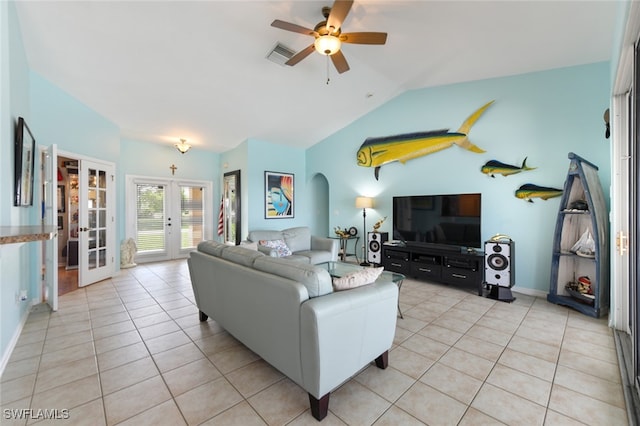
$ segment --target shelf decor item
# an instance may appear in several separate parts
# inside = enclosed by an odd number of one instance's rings
[[[598,175],[598,167],[573,153],[569,153],[570,164],[558,213],[553,243],[550,286],[547,298],[549,302],[571,307],[582,313],[596,318],[604,316],[609,312],[609,244],[608,211],[604,194]]]
[[[265,218],[269,219],[294,218],[294,174],[277,172],[265,171]]]
[[[23,117],[19,117],[15,131],[14,168],[14,206],[31,206],[33,203],[34,166],[35,158],[35,140],[26,123]]]

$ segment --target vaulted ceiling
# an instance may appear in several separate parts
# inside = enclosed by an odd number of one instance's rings
[[[17,9],[29,67],[118,126],[124,138],[170,145],[185,137],[195,148],[223,152],[250,138],[299,147],[311,146],[399,94],[409,90],[611,60],[617,1],[448,1],[356,0],[342,27],[345,32],[370,31],[388,32],[386,46],[343,44],[342,50],[352,69],[339,75],[326,57],[315,52],[294,67],[276,64],[265,58],[278,42],[297,52],[313,42],[313,38],[269,26],[275,18],[311,28],[322,19],[321,7],[332,5],[330,1],[17,1]]]

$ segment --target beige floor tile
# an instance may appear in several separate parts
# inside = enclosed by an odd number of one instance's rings
[[[421,335],[416,334],[403,342],[401,346],[432,360],[436,361],[451,348],[449,345],[441,343],[437,341]]]
[[[370,365],[353,379],[359,383],[391,402],[395,402],[416,380],[390,366],[385,369],[381,369],[374,365]]]
[[[155,362],[161,372],[165,372],[181,366],[191,362],[205,357],[201,350],[193,343],[187,343],[187,344],[158,353],[152,356]]]
[[[22,376],[12,380],[4,381],[0,387],[0,403],[3,405],[19,400],[21,400],[33,394],[33,392],[36,381],[37,374],[29,374],[31,375]]]
[[[408,413],[396,407],[397,406],[393,406],[383,414],[374,424],[376,426],[396,426],[400,425],[405,426],[420,426],[425,424]]]
[[[131,320],[127,312],[120,312],[112,315],[109,315],[96,318],[92,317],[91,322],[92,328],[97,328],[120,322],[127,321]]]
[[[58,337],[53,337],[48,334],[42,349],[44,353],[58,351],[78,344],[91,342],[93,338],[90,329],[78,331],[71,334]]]
[[[467,334],[458,340],[454,346],[456,348],[468,352],[486,359],[493,362],[497,360],[504,351],[504,346],[499,345],[476,338],[472,337]]]
[[[530,426],[543,424],[546,411],[545,407],[513,394],[487,383],[483,385],[470,406],[500,421],[510,425],[517,425]]]
[[[449,316],[448,317],[446,312],[431,323],[463,334],[467,332],[474,324],[473,322]]]
[[[44,342],[46,335],[47,330],[44,327],[43,329],[30,332],[22,332],[16,343],[16,347],[18,347],[27,344],[42,342]]]
[[[451,346],[455,344],[463,335],[463,333],[456,332],[446,328],[437,325],[429,324],[418,332],[418,334],[427,337],[444,344]]]
[[[149,351],[152,355],[180,346],[184,345],[191,342],[190,338],[181,330],[179,330],[174,332],[166,334],[160,336],[145,340],[145,343]]]
[[[135,330],[135,324],[130,320],[123,321],[99,327],[94,326],[93,331],[93,338],[97,340],[119,334]]]
[[[125,421],[118,424],[120,426],[158,425],[170,425],[174,426],[185,425],[187,424],[176,404],[174,400],[168,400],[153,407],[137,415],[132,417]]]
[[[39,367],[40,361],[40,357],[32,357],[27,359],[11,362],[7,364],[0,380],[0,382],[4,382],[25,376],[37,373]]]
[[[566,416],[549,409],[548,408],[547,412],[544,425],[547,426],[583,426],[586,424],[579,421]]]
[[[242,397],[231,385],[225,378],[220,378],[204,384],[176,397],[175,400],[186,419],[188,424],[198,424],[207,420],[217,415],[242,401]]]
[[[469,405],[482,385],[482,381],[479,380],[459,371],[440,363],[436,363],[420,378],[420,382],[424,383],[437,390],[467,405]]]
[[[145,290],[145,293],[140,293],[134,296],[130,296],[127,298],[123,298],[124,304],[128,311],[156,305],[159,304],[152,297],[148,295]]]
[[[435,361],[400,346],[390,351],[389,356],[389,365],[407,375],[417,380],[426,370],[432,366]]]
[[[175,320],[176,319],[188,316],[199,317],[199,311],[195,305],[191,305],[180,308],[169,310],[167,312],[170,317]]]
[[[221,374],[208,359],[203,358],[161,374],[174,397],[182,394],[196,387],[221,377]]]
[[[104,396],[104,402],[106,415],[108,424],[115,424],[122,421],[139,414],[157,405],[170,399],[171,396],[160,376],[156,376],[152,378],[108,395]]]
[[[506,425],[503,423],[474,408],[470,407],[464,415],[460,422],[459,421],[458,426],[495,426]]]
[[[476,322],[474,326],[480,326],[485,327],[489,329],[498,331],[512,336],[520,325],[520,321],[512,321],[506,320],[502,318],[492,316],[489,310],[485,315]]]
[[[610,425],[623,426],[628,424],[626,410],[609,404],[563,387],[555,384],[554,383],[548,408],[559,413],[587,424],[598,425]]]
[[[42,353],[44,345],[44,341],[25,344],[20,346],[16,346],[11,354],[8,362],[13,362],[33,357],[39,357]]]
[[[146,357],[136,361],[108,370],[100,372],[100,376],[103,395],[107,395],[124,388],[151,378],[159,374],[159,372],[151,357]]]
[[[543,406],[547,406],[551,390],[551,382],[543,380],[510,368],[500,364],[497,364],[485,382]]]
[[[106,420],[104,414],[104,409],[101,397],[91,401],[70,409],[68,411],[68,420],[54,419],[41,421],[32,424],[39,426],[52,425],[58,425],[68,423],[73,423],[73,426],[102,426],[106,425]]]
[[[171,321],[171,317],[165,312],[164,311],[138,317],[133,319],[135,326],[140,329],[151,326],[168,321]]]
[[[391,405],[391,403],[352,379],[330,394],[330,399],[329,408],[335,415],[347,424],[351,425],[358,424],[371,424],[385,412]]]
[[[564,328],[558,327],[551,328],[551,327],[544,328],[530,327],[524,320],[523,323],[516,332],[516,336],[525,338],[549,345],[560,346],[564,336]]]
[[[394,345],[399,345],[403,342],[410,337],[414,335],[414,333],[408,330],[398,327],[396,327],[393,342]]]
[[[590,343],[590,342],[575,338],[573,339],[567,338],[563,343],[562,348],[593,358],[610,363],[617,364],[617,354],[615,349],[610,348]]]
[[[212,336],[197,340],[195,342],[207,356],[209,356],[217,353],[234,347],[240,345],[240,343],[228,333],[224,332]]]
[[[596,359],[586,356],[564,349],[561,349],[558,364],[616,383],[621,383],[621,376],[620,369],[618,365]]]
[[[131,318],[135,320],[135,319],[154,314],[165,313],[160,306],[156,304],[157,305],[153,305],[140,308],[131,310],[128,311]]]
[[[468,406],[421,382],[416,382],[398,401],[396,405],[421,421],[427,424],[456,425],[464,414]]]
[[[211,361],[222,373],[226,374],[260,359],[260,357],[252,351],[242,345],[238,344],[230,347],[228,349],[216,352],[208,356]]]
[[[495,363],[478,356],[452,347],[439,361],[441,363],[477,379],[483,381],[489,374]]]
[[[285,376],[263,360],[258,360],[254,362],[225,375],[227,380],[246,398],[257,393],[280,380]]]
[[[50,352],[46,352],[41,356],[40,369],[47,369],[55,367],[65,363],[79,360],[88,357],[95,356],[95,352],[93,342],[87,342],[72,346],[56,351]]]
[[[100,371],[104,371],[145,357],[150,355],[145,345],[141,342],[119,348],[106,352],[97,355],[98,365]]]
[[[31,408],[36,409],[45,409],[55,407],[72,409],[95,399],[101,397],[100,385],[98,375],[96,374],[56,387],[52,388],[40,393],[36,393],[33,397]]]
[[[427,303],[421,303],[421,304],[411,307],[402,311],[404,317],[408,320],[413,319],[417,321],[421,321],[425,325],[430,323],[437,319],[442,313],[437,311],[430,308]]]
[[[134,330],[101,339],[95,340],[95,346],[97,354],[101,354],[109,351],[141,342],[142,340],[136,330]]]
[[[624,395],[621,387],[619,383],[608,381],[561,365],[557,367],[554,384],[558,385],[593,398],[618,407],[624,409],[625,407]]]
[[[519,352],[517,352],[507,348],[499,359],[498,363],[512,368],[547,381],[552,381],[555,373],[556,364],[542,359]]]
[[[39,371],[37,377],[34,392],[36,393],[40,392],[93,375],[98,373],[95,355],[82,359],[69,362],[47,369]]]
[[[504,332],[491,328],[476,324],[466,333],[466,336],[475,338],[480,340],[498,345],[504,347],[509,343],[513,336],[513,334]]]
[[[309,409],[309,401],[307,392],[288,379],[284,379],[248,399],[249,403],[253,408],[265,421],[268,425],[277,424],[285,424]],[[331,399],[329,405],[329,410],[331,410]]]
[[[171,320],[159,323],[142,328],[138,327],[138,332],[145,342],[146,341],[151,339],[178,331],[182,331],[180,328],[174,321]]]
[[[549,362],[556,363],[558,359],[558,355],[561,348],[558,346],[552,345],[548,345],[518,336],[514,336],[507,346],[509,349],[543,359]]]
[[[246,401],[243,401],[220,414],[201,424],[201,426],[266,426],[266,424],[255,411],[251,407]],[[293,426],[293,423],[288,424]]]

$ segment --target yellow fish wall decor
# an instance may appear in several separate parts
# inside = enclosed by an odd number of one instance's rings
[[[449,132],[449,129],[445,129],[381,137],[370,137],[366,139],[357,152],[357,165],[364,167],[374,167],[374,176],[378,181],[380,166],[399,160],[403,165],[406,161],[440,151],[450,147],[455,144],[463,148],[476,153],[486,152],[470,142],[468,136],[470,129],[485,111],[494,101],[492,100],[481,107],[468,117],[456,132]]]
[[[481,168],[481,172],[493,178],[494,178],[496,174],[500,174],[506,176],[522,172],[536,169],[536,167],[528,167],[526,163],[527,159],[526,157],[520,167],[508,164],[495,160],[491,160],[486,163]]]

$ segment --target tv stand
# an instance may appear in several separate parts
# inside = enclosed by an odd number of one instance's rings
[[[404,246],[390,245],[384,244],[382,250],[382,264],[385,270],[400,273],[406,276],[422,280],[433,281],[448,284],[472,286],[477,288],[479,297],[483,295],[484,253],[476,251],[468,251],[457,248],[447,247],[431,247],[408,244]]]

